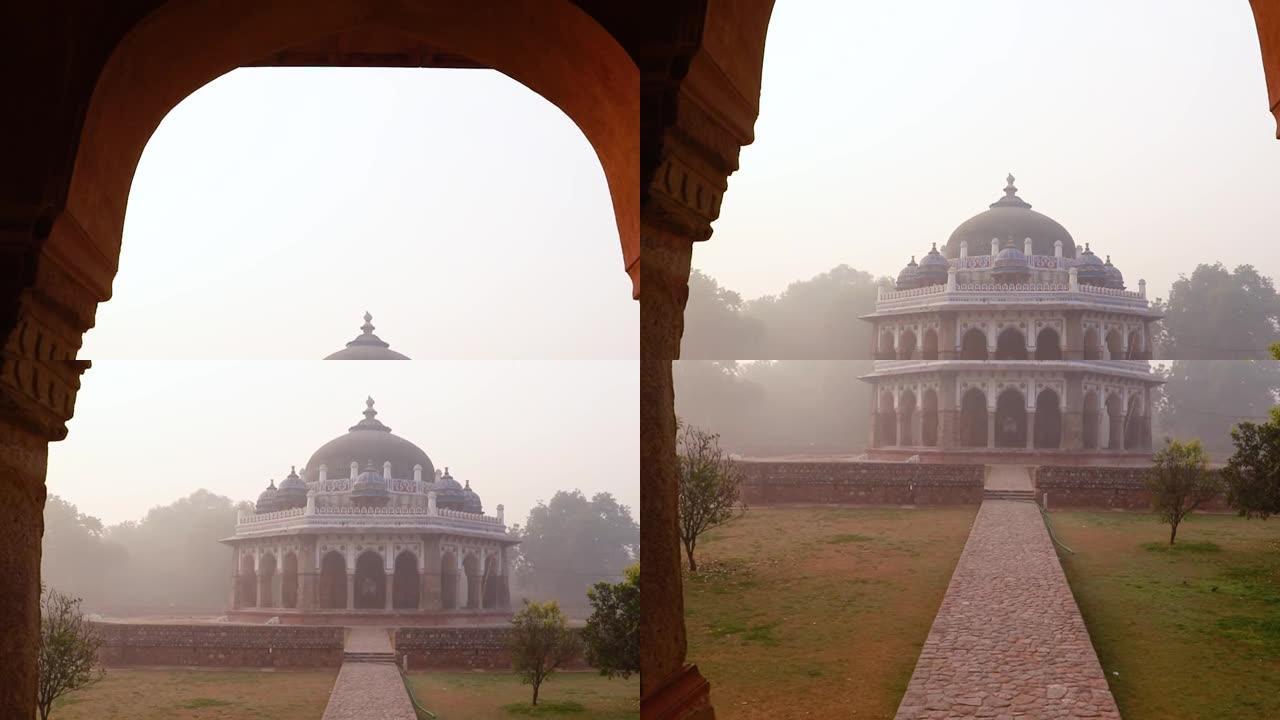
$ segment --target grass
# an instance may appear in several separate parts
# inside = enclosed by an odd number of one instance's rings
[[[689,658],[710,681],[717,716],[736,718],[893,718],[974,517],[976,508],[860,508],[814,507],[752,507],[743,518],[710,532],[699,544],[699,572],[685,577],[686,623],[689,635]]]
[[[1061,553],[1062,563],[1123,716],[1133,718],[1204,719],[1230,718],[1243,720],[1280,717],[1280,524],[1220,515],[1195,515],[1180,527],[1176,545],[1168,547],[1168,528],[1146,513],[1056,512],[1051,515],[1056,532],[1076,554]]]
[[[526,717],[556,717],[598,720],[633,720],[639,718],[639,684],[637,675],[626,680],[605,678],[594,672],[557,672],[541,686],[538,706],[530,706],[531,687],[523,684],[512,672],[455,672],[433,671],[410,673],[409,678],[418,702],[443,720],[496,720]]]
[[[57,720],[313,720],[323,713],[338,670],[302,671],[274,671],[146,669],[108,669],[103,681],[56,700],[51,716]]]

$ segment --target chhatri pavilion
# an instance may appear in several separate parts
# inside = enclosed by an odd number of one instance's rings
[[[318,448],[300,472],[292,471],[277,485],[273,481],[260,495],[253,512],[239,514],[234,535],[221,541],[232,547],[233,568],[230,619],[251,621],[279,617],[280,623],[422,625],[487,624],[510,618],[509,580],[512,552],[518,540],[507,532],[501,504],[495,516],[484,515],[481,498],[469,485],[455,480],[447,468],[438,471],[422,448],[392,433],[377,417],[373,399],[367,399],[363,418],[345,433]]]
[[[917,457],[924,462],[1020,462],[1028,464],[1120,464],[1150,461],[1152,390],[1161,382],[1150,369],[1152,324],[1162,316],[1148,302],[1145,281],[1140,280],[1136,291],[1127,289],[1120,269],[1085,245],[1080,249],[1063,225],[1036,211],[1019,197],[1011,174],[1002,198],[956,228],[940,252],[936,244],[918,263],[914,257],[898,276],[895,291],[880,291],[874,312],[862,318],[873,325],[874,370],[862,378],[873,386],[871,443],[866,457],[877,461]]]

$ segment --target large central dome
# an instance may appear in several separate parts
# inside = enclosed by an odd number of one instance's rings
[[[350,465],[354,460],[360,468],[371,462],[380,473],[384,462],[391,461],[392,477],[399,479],[412,479],[415,465],[422,465],[422,478],[427,481],[434,481],[435,469],[427,454],[413,443],[390,432],[390,428],[376,419],[377,412],[373,408],[374,402],[372,398],[368,398],[363,420],[350,428],[348,433],[330,441],[315,451],[305,467],[304,478],[308,481],[319,480],[319,466],[326,465],[328,478],[347,478],[350,474]]]
[[[946,244],[945,255],[949,258],[959,258],[961,241],[967,241],[969,255],[991,255],[991,239],[998,239],[1001,249],[1011,242],[1021,250],[1025,238],[1031,237],[1033,254],[1051,256],[1055,255],[1055,242],[1061,239],[1063,246],[1063,257],[1076,258],[1076,251],[1073,239],[1063,226],[1051,218],[1031,209],[1031,205],[1018,197],[1013,176],[1009,175],[1004,197],[990,205],[990,209],[967,220],[955,229]]]

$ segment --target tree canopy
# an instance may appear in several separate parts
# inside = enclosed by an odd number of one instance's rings
[[[522,591],[536,599],[557,599],[566,609],[587,610],[587,589],[599,582],[615,582],[622,579],[625,568],[637,560],[639,552],[639,528],[628,507],[620,504],[610,493],[599,493],[588,499],[578,490],[557,492],[548,503],[540,503],[532,508],[525,526],[513,526],[512,533],[521,539],[515,569]]]
[[[1208,471],[1206,458],[1199,440],[1184,442],[1169,440],[1166,445],[1155,453],[1147,484],[1152,496],[1152,505],[1161,522],[1171,525],[1169,544],[1174,545],[1178,528],[1182,521],[1194,511],[1217,495],[1220,490],[1219,478]]]
[[[620,583],[597,583],[587,592],[593,610],[581,634],[585,643],[587,663],[609,678],[620,676],[625,679],[640,671],[640,637],[639,632],[641,605],[640,597],[639,564],[634,564],[626,569],[626,578]]]
[[[741,472],[736,463],[719,447],[719,436],[687,423],[681,423],[678,418],[677,453],[679,481],[679,533],[685,549],[690,571],[697,572],[695,552],[698,539],[707,531],[739,516],[747,509],[740,495]]]
[[[1243,516],[1264,518],[1280,513],[1280,408],[1272,408],[1270,421],[1263,423],[1243,422],[1234,428],[1231,433],[1235,451],[1222,472],[1226,485],[1228,503]]]

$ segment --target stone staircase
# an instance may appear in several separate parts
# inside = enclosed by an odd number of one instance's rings
[[[1001,489],[985,488],[983,495],[984,500],[1012,500],[1019,501],[1036,502],[1035,490],[1017,489]]]
[[[344,652],[343,663],[396,663],[396,655],[392,652],[356,652],[349,651]]]

